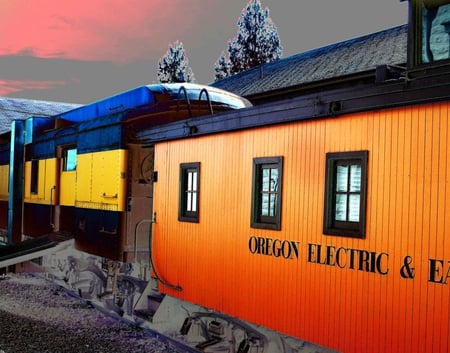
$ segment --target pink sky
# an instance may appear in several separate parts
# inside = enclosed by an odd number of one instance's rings
[[[192,30],[196,18],[206,16],[210,8],[203,7],[204,0],[187,1],[183,0],[101,0],[90,1],[70,0],[41,0],[37,1],[21,0],[0,0],[0,33],[3,33],[0,45],[0,55],[13,55],[30,54],[44,58],[58,58],[101,61],[127,62],[147,56],[153,51],[161,52],[173,38]],[[167,26],[168,23],[176,20],[176,26]]]
[[[237,34],[236,22],[248,0],[30,0],[0,0],[0,96],[7,95],[17,97],[85,103],[134,87],[155,82],[158,59],[165,54],[169,44],[177,40],[182,41],[197,82],[206,84],[214,80],[214,63],[227,46],[227,42]],[[291,0],[261,0],[262,5],[269,8],[271,17],[277,27],[286,56],[367,33],[405,23],[407,16],[407,5],[396,0],[317,0],[310,2]]]

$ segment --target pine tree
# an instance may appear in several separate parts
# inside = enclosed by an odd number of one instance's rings
[[[179,41],[175,41],[173,44],[169,44],[168,50],[165,55],[159,59],[158,64],[158,71],[157,73],[159,83],[185,82],[195,82],[195,78],[192,69],[188,66],[189,62],[187,56],[183,47],[183,43]]]
[[[231,75],[230,65],[229,58],[228,60],[224,51],[223,51],[220,56],[216,63],[214,68],[215,72],[215,79],[218,80],[225,78]]]
[[[246,7],[242,11],[241,15],[237,23],[239,28],[236,37],[228,42],[228,60],[223,52],[221,56],[216,62],[214,67],[215,73],[215,79],[218,80],[261,64],[271,62],[279,59],[282,54],[282,48],[277,29],[275,25],[269,16],[269,9],[266,7],[263,11],[260,0],[250,0]]]

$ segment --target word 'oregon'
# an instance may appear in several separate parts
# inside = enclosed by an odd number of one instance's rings
[[[299,247],[300,243],[295,241],[289,240],[284,240],[268,238],[261,237],[251,236],[248,243],[249,251],[253,254],[258,254],[276,257],[281,257],[287,259],[299,258]]]

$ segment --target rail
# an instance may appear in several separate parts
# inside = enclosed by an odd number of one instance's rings
[[[199,94],[198,101],[200,105],[201,103],[201,99],[203,94],[205,94],[206,98],[206,102],[207,102],[210,113],[212,115],[214,114],[212,105],[209,94],[206,88],[202,88]],[[192,118],[192,112],[191,103],[185,87],[181,86],[178,91],[178,95],[179,97],[182,92],[184,95],[189,112],[190,117]],[[180,100],[178,100],[177,105],[177,111],[179,111]]]

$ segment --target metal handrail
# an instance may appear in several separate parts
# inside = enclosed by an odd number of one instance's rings
[[[180,93],[183,92],[184,94],[185,100],[186,100],[189,113],[190,117],[192,117],[192,112],[191,105],[187,92],[186,88],[183,86],[181,86],[178,91],[178,96],[180,96]],[[179,111],[179,104],[180,100],[178,100],[177,103],[177,111]]]
[[[143,224],[148,223],[150,224],[149,237],[149,259],[152,270],[156,276],[156,280],[160,281],[163,285],[176,290],[181,291],[182,287],[178,285],[174,285],[164,280],[158,273],[154,264],[153,259],[152,253],[153,243],[153,225],[156,219],[156,213],[154,213],[152,219],[144,219],[138,222],[135,227],[134,244],[134,259],[136,262],[137,254],[137,238],[138,228]]]
[[[213,111],[212,104],[210,99],[209,94],[206,88],[204,88],[200,91],[199,95],[199,99],[198,97],[199,103],[201,100],[202,94],[205,93],[207,100],[207,101],[211,115],[213,115]]]

